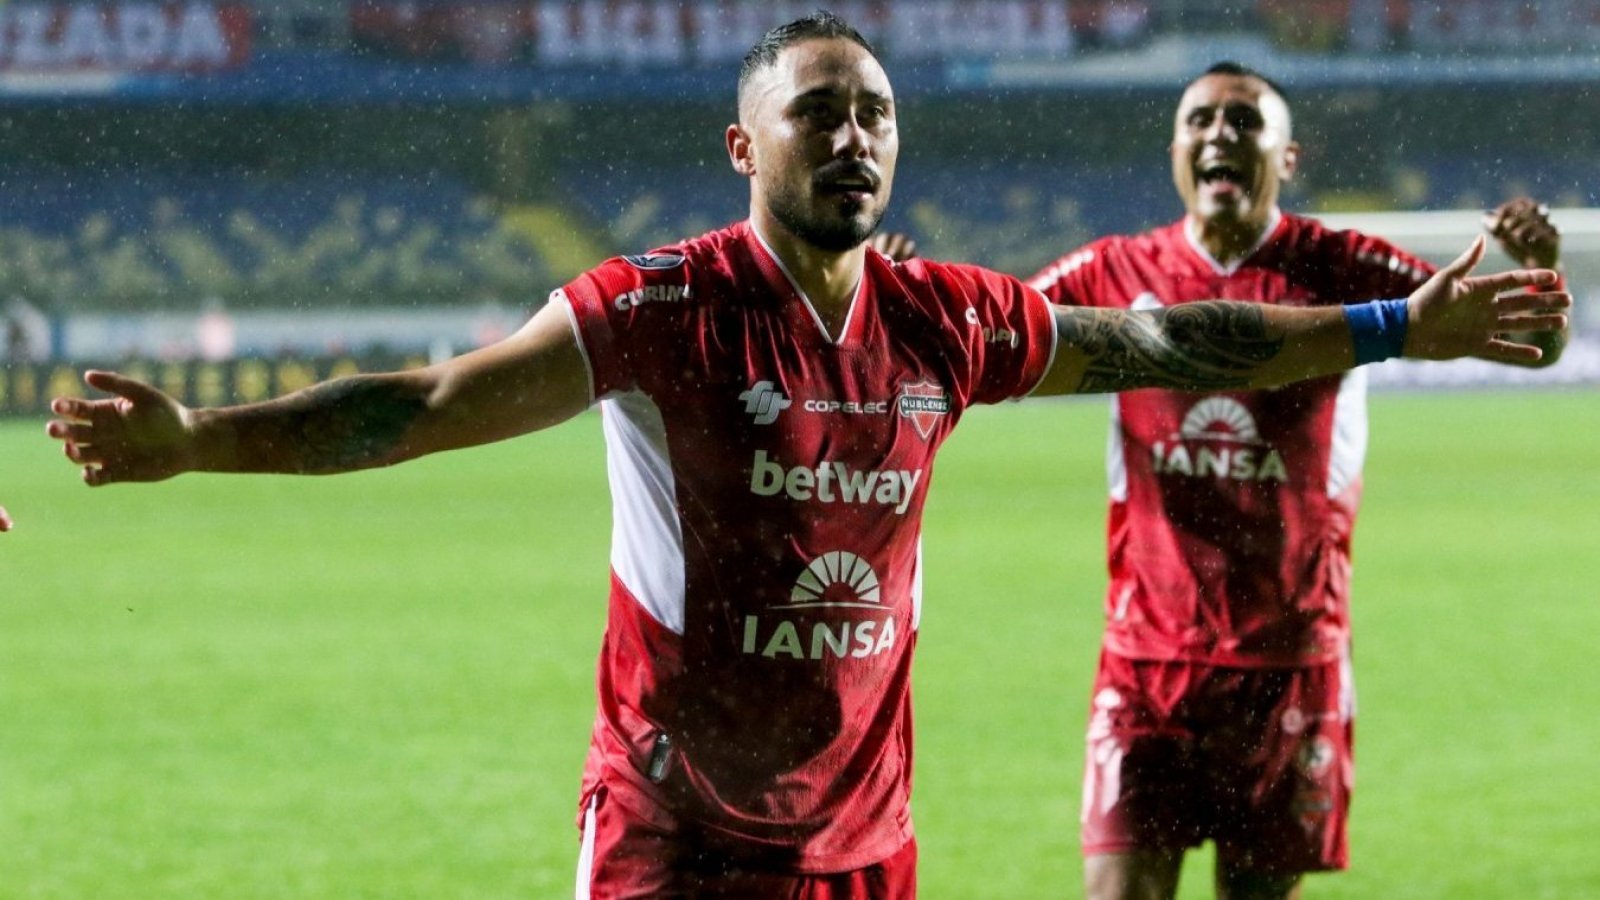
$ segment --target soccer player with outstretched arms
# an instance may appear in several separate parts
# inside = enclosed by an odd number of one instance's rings
[[[1346,312],[1213,302],[1173,310],[1055,309],[1022,281],[975,267],[918,261],[898,265],[864,246],[888,203],[898,149],[894,93],[868,42],[841,20],[820,12],[768,32],[747,56],[739,79],[738,121],[725,132],[730,163],[752,186],[748,220],[647,254],[611,260],[567,283],[519,332],[502,342],[423,369],[336,379],[264,404],[191,410],[151,387],[104,371],[85,376],[110,399],[57,398],[48,430],[92,485],[158,480],[189,471],[331,473],[378,466],[552,427],[596,403],[602,410],[614,515],[609,613],[599,666],[598,709],[581,790],[578,897],[914,897],[916,850],[908,801],[912,755],[909,684],[921,600],[920,521],[935,452],[969,406],[1015,397],[1155,385],[1194,389],[1259,387],[1332,374],[1381,356],[1538,358],[1540,350],[1501,333],[1564,327],[1565,294],[1498,295],[1555,279],[1545,270],[1471,276],[1481,245],[1407,296]]]

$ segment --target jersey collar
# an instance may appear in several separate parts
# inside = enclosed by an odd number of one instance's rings
[[[848,309],[837,336],[830,335],[813,304],[783,262],[760,233],[753,220],[748,220],[748,230],[761,250],[761,254],[782,276],[794,294],[801,302],[823,340],[836,345],[841,345],[850,332],[860,305],[865,281],[865,268],[855,287]]]
[[[1232,275],[1259,250],[1272,239],[1282,223],[1283,216],[1279,207],[1275,206],[1270,211],[1269,219],[1258,240],[1248,251],[1230,263],[1225,265],[1213,257],[1201,242],[1198,235],[1198,225],[1193,216],[1186,215],[1183,224],[1184,235],[1190,247],[1200,259],[1209,265],[1217,275]]]

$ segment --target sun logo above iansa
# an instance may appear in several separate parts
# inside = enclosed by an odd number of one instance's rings
[[[857,555],[846,551],[833,551],[824,554],[811,562],[798,578],[791,593],[791,602],[798,604],[823,604],[832,605],[880,602],[880,586],[878,577],[869,563]]]
[[[1196,404],[1184,418],[1180,427],[1180,438],[1185,439],[1216,440],[1240,443],[1260,443],[1260,437],[1255,421],[1247,409],[1239,402],[1231,398],[1218,396],[1208,398]]]

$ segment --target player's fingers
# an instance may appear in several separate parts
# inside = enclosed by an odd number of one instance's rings
[[[88,423],[53,420],[46,424],[46,432],[49,437],[60,440],[75,442],[88,442],[94,434],[94,427]]]
[[[1538,347],[1499,338],[1488,341],[1482,350],[1476,355],[1480,358],[1496,362],[1510,363],[1535,362],[1542,358],[1544,352]]]
[[[1464,252],[1440,271],[1448,278],[1463,278],[1481,261],[1485,247],[1485,241],[1483,236],[1478,236]]]
[[[1535,220],[1525,220],[1512,225],[1505,234],[1509,239],[1525,246],[1547,237],[1554,233],[1553,228],[1546,222]]]
[[[14,523],[5,509],[0,506],[0,532],[10,531],[13,527]]]
[[[161,402],[165,396],[153,387],[113,372],[98,370],[87,370],[84,375],[85,382],[94,388],[116,394],[136,403],[147,402]]]
[[[1497,330],[1508,332],[1563,331],[1567,329],[1569,322],[1568,316],[1558,313],[1540,313],[1536,314],[1504,315],[1497,318]]]
[[[63,453],[72,462],[81,465],[98,465],[103,463],[105,454],[103,450],[91,444],[87,444],[68,442],[63,445]]]
[[[97,487],[129,480],[128,472],[121,467],[108,464],[92,464],[83,466],[83,479],[90,487]]]
[[[1518,269],[1461,279],[1462,287],[1472,292],[1489,291],[1508,291],[1527,286],[1554,284],[1558,276],[1554,270],[1544,269]]]
[[[1516,292],[1496,297],[1495,308],[1501,313],[1534,311],[1558,311],[1571,308],[1573,301],[1572,295],[1565,291],[1546,291],[1533,293]]]
[[[107,404],[102,401],[91,401],[78,398],[64,397],[57,397],[51,401],[50,410],[56,415],[80,421],[87,421],[91,420],[95,412],[102,408],[106,408]]]

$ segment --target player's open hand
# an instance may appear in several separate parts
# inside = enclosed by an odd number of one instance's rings
[[[91,370],[84,374],[86,385],[116,395],[99,400],[58,397],[52,401],[51,409],[58,417],[47,423],[46,434],[64,443],[64,451],[69,460],[82,466],[84,482],[92,486],[128,481],[158,481],[190,469],[193,455],[190,411],[170,396],[146,384],[109,372]]]
[[[0,506],[0,532],[4,532],[12,529],[13,523],[6,510]]]
[[[896,262],[903,262],[916,257],[916,243],[914,239],[904,233],[894,232],[876,232],[869,240],[869,244],[874,248]]]
[[[1489,234],[1497,239],[1506,254],[1521,265],[1531,268],[1552,268],[1559,262],[1560,232],[1549,219],[1549,207],[1527,197],[1520,197],[1500,205],[1485,216],[1484,227]]]
[[[1542,358],[1541,348],[1514,337],[1510,333],[1563,331],[1569,322],[1564,312],[1573,303],[1569,292],[1538,289],[1556,284],[1557,272],[1547,269],[1523,269],[1479,276],[1470,274],[1485,252],[1485,239],[1479,236],[1466,252],[1436,274],[1410,296],[1404,355],[1412,358],[1445,359],[1473,356],[1498,362],[1531,363]]]

